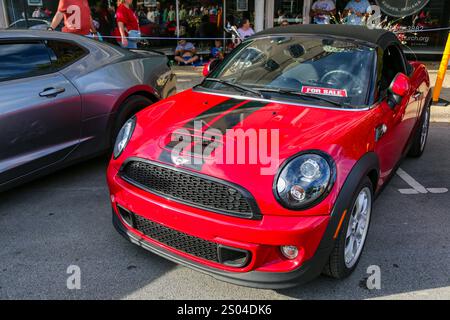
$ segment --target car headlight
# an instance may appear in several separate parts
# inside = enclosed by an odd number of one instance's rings
[[[303,153],[287,161],[280,169],[275,179],[273,189],[275,197],[282,206],[292,210],[299,210],[311,207],[321,201],[330,191],[334,183],[336,175],[335,165],[333,159],[325,153],[312,151],[311,153]]]
[[[136,122],[136,118],[132,117],[126,122],[118,133],[114,147],[113,154],[114,159],[117,159],[125,148],[133,133],[135,126]]]

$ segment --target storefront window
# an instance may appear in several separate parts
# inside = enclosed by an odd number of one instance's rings
[[[273,25],[276,26],[291,24],[298,24],[303,23],[303,12],[304,0],[274,0],[274,7],[275,17],[274,15]]]
[[[231,36],[224,34],[224,25],[239,27],[241,22],[248,18],[253,27],[257,22],[259,31],[265,27],[305,23],[338,23],[367,24],[372,11],[365,8],[369,5],[378,5],[381,9],[383,27],[405,32],[402,40],[414,51],[440,52],[445,43],[447,33],[440,31],[423,31],[424,29],[443,28],[450,26],[450,1],[444,0],[248,0],[178,0],[178,6],[176,0],[136,0],[133,6],[139,18],[142,36],[147,39],[141,44],[157,49],[163,48],[165,53],[171,53],[177,44],[174,37],[195,38],[195,47],[206,48],[211,47],[215,42],[210,38],[223,38]],[[59,0],[1,0],[6,13],[7,20],[6,26],[18,28],[46,29],[57,10]],[[97,28],[107,41],[117,43],[114,37],[116,0],[89,0]],[[255,18],[255,7],[259,11]]]
[[[377,26],[397,32],[401,34],[400,38],[406,46],[417,52],[439,52],[445,44],[446,32],[436,31],[424,32],[425,29],[444,28],[449,26],[450,6],[450,1],[442,0],[414,0],[412,1],[400,0],[319,0],[309,1],[305,0],[304,3],[309,2],[308,12],[311,19],[311,23],[329,23],[348,24],[365,25],[370,22],[373,13],[376,13],[370,9],[370,5],[378,5],[381,10],[381,17],[380,22]]]
[[[239,27],[240,22],[244,19],[249,19],[251,23],[254,23],[255,18],[254,16],[255,4],[255,0],[224,0],[226,8],[226,16],[227,20],[231,25],[235,25]]]

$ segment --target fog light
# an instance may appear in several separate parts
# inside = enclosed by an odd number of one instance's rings
[[[295,246],[289,245],[287,246],[281,246],[281,251],[284,256],[289,259],[295,259],[298,255],[298,248]]]

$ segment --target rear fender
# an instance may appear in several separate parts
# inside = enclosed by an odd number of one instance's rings
[[[145,93],[152,97],[154,97],[153,101],[155,102],[161,99],[161,98],[158,92],[153,87],[146,85],[138,85],[130,88],[123,92],[117,100],[113,108],[112,112],[114,113],[118,112],[120,107],[127,98],[133,95],[140,93]]]

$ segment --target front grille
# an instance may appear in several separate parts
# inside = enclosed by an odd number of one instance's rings
[[[212,211],[226,214],[248,218],[254,218],[258,217],[258,210],[254,201],[250,194],[242,188],[215,180],[172,168],[139,160],[132,160],[125,164],[121,171],[121,176],[127,181],[139,187],[159,195],[185,203]]]
[[[140,216],[135,214],[135,228],[142,233],[155,240],[168,246],[200,258],[219,263],[217,245],[216,243],[207,241],[163,226]]]

